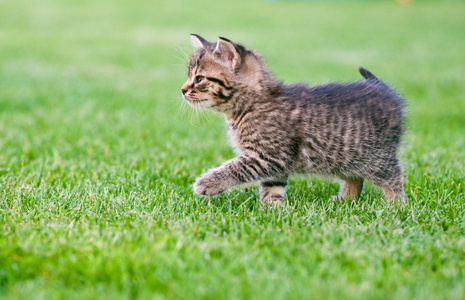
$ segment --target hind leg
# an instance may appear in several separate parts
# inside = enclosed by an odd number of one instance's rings
[[[386,188],[384,188],[383,191],[386,197],[389,201],[392,201],[394,198],[396,201],[400,201],[403,203],[405,203],[405,194],[403,191],[403,190],[399,192],[400,191],[396,191]]]
[[[379,176],[371,180],[374,184],[382,189],[386,197],[389,201],[396,200],[405,203],[405,195],[403,185],[403,177],[401,171],[400,166],[397,165],[389,171],[383,172],[383,176]]]
[[[360,195],[363,187],[363,179],[359,178],[355,179],[344,179],[344,183],[342,184],[339,192],[338,197],[343,199],[348,198],[351,200]]]

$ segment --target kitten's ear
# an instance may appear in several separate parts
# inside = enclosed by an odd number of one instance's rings
[[[201,48],[206,48],[207,45],[211,44],[211,43],[207,41],[198,35],[196,34],[191,34],[191,40],[192,44],[196,49]]]
[[[219,59],[234,71],[239,64],[241,60],[241,57],[235,45],[230,41],[224,38],[219,37],[215,48],[213,52],[218,59]]]

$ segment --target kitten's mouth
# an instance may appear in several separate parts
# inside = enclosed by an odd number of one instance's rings
[[[206,99],[187,99],[189,102],[194,103],[198,103],[203,102],[208,100]]]

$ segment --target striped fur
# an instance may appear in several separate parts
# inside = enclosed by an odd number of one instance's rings
[[[196,35],[192,35],[193,43],[196,47],[188,65],[188,79],[182,88],[183,98],[193,106],[205,108],[225,114],[230,139],[241,155],[198,177],[194,184],[194,190],[197,194],[211,196],[237,185],[260,181],[260,198],[264,206],[275,206],[283,200],[288,176],[295,173],[338,177],[344,181],[338,197],[353,198],[360,194],[364,180],[368,180],[383,190],[388,199],[398,198],[404,200],[402,171],[396,153],[401,141],[404,106],[402,97],[366,69],[360,68],[360,72],[366,80],[346,83],[332,83],[311,87],[304,84],[286,85],[274,78],[258,54],[226,39],[220,37],[216,43],[211,43]]]

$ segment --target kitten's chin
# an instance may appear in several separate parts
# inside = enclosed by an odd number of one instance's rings
[[[185,97],[184,99],[193,107],[196,108],[211,108],[214,103],[215,102],[209,99],[194,99]]]

